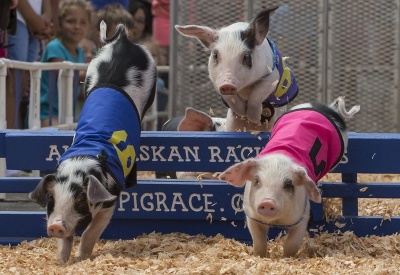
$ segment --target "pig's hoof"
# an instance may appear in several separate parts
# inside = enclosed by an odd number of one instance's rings
[[[62,263],[64,263],[68,262],[68,261],[70,257],[69,255],[59,255],[59,257]]]
[[[78,259],[80,260],[84,260],[90,258],[91,254],[89,253],[79,253],[78,255]]]

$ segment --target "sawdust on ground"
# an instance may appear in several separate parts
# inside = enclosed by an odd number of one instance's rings
[[[232,239],[224,238],[222,233],[215,236],[189,235],[180,233],[164,234],[154,232],[142,235],[132,240],[121,240],[117,241],[101,240],[96,244],[93,255],[90,259],[80,260],[74,256],[79,242],[79,237],[75,241],[73,251],[70,261],[63,265],[56,257],[57,248],[55,239],[44,238],[22,243],[16,247],[0,246],[0,274],[188,274],[327,274],[400,274],[400,235],[396,234],[390,236],[380,237],[374,236],[359,238],[355,236],[350,232],[339,232],[335,234],[324,233],[313,238],[306,236],[299,252],[295,258],[283,258],[282,243],[284,236],[268,242],[268,258],[263,258],[253,255],[251,246]],[[397,199],[360,199],[360,215],[378,215],[387,216],[400,215]],[[358,182],[400,182],[400,175],[359,175]],[[339,199],[324,199],[324,210],[332,217],[340,215],[341,204]],[[340,175],[328,174],[322,181],[340,181]],[[138,177],[154,177],[151,173],[147,174],[142,172]]]

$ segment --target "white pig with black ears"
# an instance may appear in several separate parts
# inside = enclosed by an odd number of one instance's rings
[[[276,6],[259,11],[250,22],[238,22],[217,30],[206,26],[190,25],[181,26],[176,24],[175,28],[183,35],[196,38],[211,52],[208,63],[209,76],[224,103],[229,107],[227,115],[226,131],[266,131],[270,129],[275,119],[281,115],[286,109],[286,105],[294,99],[299,91],[294,75],[286,65],[281,55],[272,40],[267,37],[269,29],[269,21],[271,13],[279,7]],[[275,116],[275,108],[278,108]],[[241,117],[245,117],[245,123]]]
[[[284,256],[295,256],[298,251],[306,232],[310,216],[310,200],[318,203],[321,202],[321,196],[317,185],[318,181],[339,163],[347,150],[348,138],[345,120],[353,117],[361,108],[357,105],[346,111],[343,97],[339,97],[329,106],[318,103],[307,103],[298,105],[292,108],[285,114],[279,118],[274,126],[270,139],[258,156],[231,166],[218,177],[236,187],[245,186],[243,201],[243,208],[246,215],[247,224],[253,240],[254,253],[262,257],[267,255],[267,236],[269,228],[274,226],[287,228],[287,237],[284,243]]]
[[[30,199],[34,200],[43,207],[47,206],[47,236],[57,238],[58,244],[58,256],[65,263],[70,257],[76,231],[83,230],[77,256],[82,259],[89,257],[92,253],[95,244],[109,223],[114,211],[117,199],[122,188],[133,186],[136,182],[136,168],[135,163],[136,155],[139,151],[142,118],[153,102],[155,97],[157,72],[155,63],[150,53],[145,47],[133,43],[128,40],[126,27],[120,23],[116,28],[115,34],[111,38],[106,37],[106,25],[103,21],[100,25],[100,32],[102,40],[107,43],[98,53],[89,65],[84,85],[86,100],[79,118],[73,143],[60,158],[55,173],[46,175],[29,195]]]

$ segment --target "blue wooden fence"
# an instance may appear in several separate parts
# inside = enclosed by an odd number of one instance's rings
[[[244,222],[244,216],[241,206],[243,189],[233,187],[223,182],[215,180],[204,180],[140,179],[137,186],[124,190],[121,194],[112,220],[101,237],[105,239],[126,239],[133,238],[141,234],[155,231],[164,233],[181,232],[192,234],[203,234],[209,236],[220,233],[227,237],[247,242],[252,241]],[[334,221],[325,221],[321,204],[312,203],[313,221],[310,226],[310,233],[342,231],[351,230],[358,236],[375,235],[386,235],[400,232],[400,217],[393,217],[389,220],[383,220],[381,216],[358,216],[358,198],[400,198],[400,183],[357,183],[357,173],[400,174],[400,134],[383,134],[349,133],[348,163],[339,165],[333,172],[342,173],[342,183],[322,182],[321,187],[324,198],[342,197],[343,216]],[[141,146],[138,158],[138,170],[143,171],[199,171],[220,172],[234,163],[256,155],[265,145],[269,137],[268,133],[256,135],[248,133],[194,132],[143,132],[141,136]],[[0,131],[0,158],[6,158],[7,169],[40,170],[54,170],[57,158],[66,150],[71,143],[74,132],[51,129],[36,131]],[[15,244],[23,241],[46,236],[45,221],[45,209],[41,211],[0,211],[0,244]],[[0,193],[28,193],[35,188],[40,178],[10,178],[0,178]],[[276,236],[281,230],[275,228],[270,233],[270,237]]]

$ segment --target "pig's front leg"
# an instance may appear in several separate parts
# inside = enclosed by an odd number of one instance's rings
[[[307,230],[308,221],[309,219],[309,215],[306,215],[303,219],[298,225],[294,227],[288,228],[288,234],[283,247],[285,257],[291,257],[295,256],[299,249],[302,243]]]
[[[275,89],[278,84],[278,80],[279,74],[276,69],[268,78],[262,80],[254,86],[248,98],[247,103],[247,111],[246,115],[248,120],[251,122],[256,123],[260,122],[262,111],[262,102],[266,100],[275,90]]]
[[[83,232],[78,252],[78,257],[81,259],[85,259],[91,256],[94,246],[99,239],[100,236],[109,223],[114,212],[115,204],[114,206],[103,210],[99,212],[93,217],[92,221],[85,231]]]
[[[259,256],[262,257],[266,257],[267,247],[267,235],[269,227],[265,225],[259,223],[251,219],[247,218],[247,225],[249,229],[252,238],[253,244],[253,250],[254,254]]]
[[[241,116],[246,116],[247,108],[246,103],[247,102],[243,99],[237,94],[238,95],[224,95],[223,97],[226,103],[228,104],[229,108],[233,110],[236,115]]]
[[[70,237],[63,238],[59,238],[57,239],[58,249],[58,255],[62,262],[64,263],[68,261],[70,257],[72,249],[74,236],[68,236]]]

